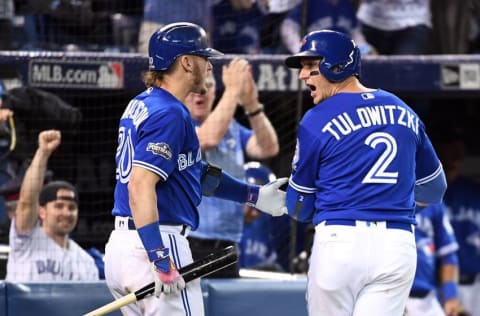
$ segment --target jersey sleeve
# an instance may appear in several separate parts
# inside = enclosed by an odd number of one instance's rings
[[[167,179],[169,174],[177,167],[177,158],[181,150],[183,140],[185,136],[185,129],[184,122],[181,115],[174,111],[161,111],[155,113],[147,120],[143,124],[137,132],[138,141],[134,150],[135,154],[133,160],[133,164],[149,170],[159,175],[163,181]]]
[[[446,212],[446,208],[444,204],[440,204],[436,207],[433,219],[435,232],[434,233],[436,252],[437,257],[445,256],[458,250],[459,247],[456,241],[453,229],[450,223],[448,216]]]
[[[431,181],[440,175],[442,171],[441,163],[432,145],[430,140],[425,132],[425,127],[420,121],[419,138],[419,143],[417,147],[416,162],[416,184],[419,185],[427,183]]]
[[[296,147],[292,163],[292,173],[288,183],[294,190],[303,193],[311,194],[316,192],[316,186],[315,182],[319,168],[320,160],[320,150],[321,146],[319,140],[304,127],[300,125],[298,132]]]

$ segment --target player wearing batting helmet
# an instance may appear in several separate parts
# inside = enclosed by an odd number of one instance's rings
[[[240,251],[240,267],[245,268],[262,270],[281,271],[281,267],[276,263],[277,259],[276,244],[272,233],[274,228],[273,218],[264,213],[260,212],[252,207],[245,205],[244,210],[244,223],[242,237],[239,245]],[[273,181],[277,178],[272,171],[266,166],[256,161],[251,161],[244,164],[245,175],[247,182],[262,185]]]
[[[322,30],[309,33],[303,38],[300,52],[286,59],[286,66],[299,69],[299,79],[304,81],[316,106],[305,114],[298,127],[296,151],[293,159],[286,200],[289,215],[300,221],[311,221],[315,226],[315,234],[309,266],[307,299],[309,315],[402,315],[412,285],[416,264],[416,250],[413,229],[416,222],[414,214],[416,202],[422,205],[440,202],[447,186],[441,164],[425,131],[425,126],[416,113],[399,98],[385,90],[368,88],[360,83],[360,52],[354,41],[347,35],[335,31]]]
[[[105,249],[105,275],[108,287],[116,299],[155,281],[155,297],[149,297],[139,302],[122,307],[123,315],[204,315],[203,302],[199,279],[186,283],[177,269],[192,263],[192,255],[186,237],[190,229],[195,230],[198,225],[199,214],[197,210],[202,194],[215,196],[253,205],[257,208],[273,215],[280,215],[285,209],[285,193],[277,189],[287,180],[281,180],[266,187],[261,187],[241,182],[214,166],[202,162],[202,156],[194,124],[186,107],[182,102],[190,92],[200,93],[206,90],[205,79],[213,68],[208,58],[222,55],[208,46],[206,33],[200,26],[191,23],[179,22],[164,26],[152,35],[149,44],[149,70],[144,79],[148,89],[138,95],[129,102],[120,120],[116,156],[116,183],[112,213],[115,217],[115,225]]]
[[[446,206],[443,204],[432,204],[425,208],[417,207],[416,214],[417,225],[415,231],[415,236],[417,248],[417,267],[411,291],[406,305],[409,316],[422,316],[453,315],[458,316],[460,309],[458,297],[458,258],[457,253],[459,246],[456,240],[455,235],[446,211]]]
[[[459,279],[458,294],[460,303],[465,311],[467,311],[472,315],[480,315],[480,193],[480,185],[476,179],[466,176],[462,172],[467,152],[463,128],[453,125],[450,115],[447,121],[441,120],[432,127],[432,141],[445,170],[448,186],[444,199],[455,235],[459,246],[458,252],[459,266]]]

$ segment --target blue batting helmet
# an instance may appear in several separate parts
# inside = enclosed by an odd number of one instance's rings
[[[305,58],[316,59],[321,59],[319,69],[324,77],[333,82],[337,82],[342,81],[353,75],[360,76],[360,50],[352,39],[344,33],[330,30],[312,31],[302,39],[302,44],[299,53],[286,58],[285,62],[288,67],[293,68],[302,68],[300,61]]]
[[[247,183],[251,183],[261,185],[268,183],[275,180],[277,178],[274,174],[269,168],[262,164],[255,161],[244,164],[245,175]]]
[[[220,56],[224,54],[209,47],[206,33],[204,29],[196,24],[185,22],[167,24],[155,32],[151,37],[149,43],[149,70],[167,70],[180,55],[198,55],[208,57]]]

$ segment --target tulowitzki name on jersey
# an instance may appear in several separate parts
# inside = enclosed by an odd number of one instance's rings
[[[343,137],[362,128],[367,128],[372,126],[387,125],[399,125],[410,129],[418,135],[419,121],[419,117],[402,106],[394,105],[379,105],[377,106],[363,107],[357,108],[354,115],[344,112],[331,119],[322,129],[322,133],[330,133],[336,140],[340,140]]]

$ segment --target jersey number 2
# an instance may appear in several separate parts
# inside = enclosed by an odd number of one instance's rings
[[[386,170],[397,154],[397,143],[394,137],[387,133],[381,132],[377,132],[369,135],[365,140],[365,144],[373,148],[380,144],[385,144],[385,149],[369,171],[368,172],[362,181],[362,183],[389,183],[393,184],[397,183],[398,177],[398,172],[387,172]]]

